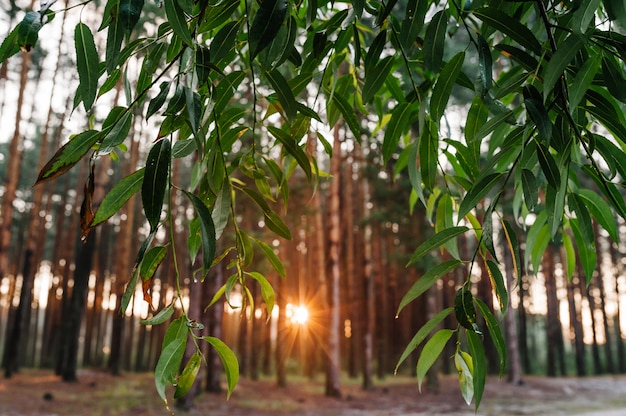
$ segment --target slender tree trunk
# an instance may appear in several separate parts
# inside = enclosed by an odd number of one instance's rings
[[[340,300],[341,262],[340,254],[341,248],[341,208],[340,204],[341,196],[341,143],[338,126],[334,131],[334,156],[331,161],[331,173],[334,178],[330,186],[330,199],[329,208],[330,224],[329,261],[330,265],[329,306],[329,319],[327,345],[328,351],[326,371],[326,396],[340,397],[340,341],[341,331]]]
[[[92,269],[93,257],[96,245],[96,230],[92,230],[84,243],[77,249],[76,264],[76,268],[74,274],[74,284],[66,315],[63,320],[62,329],[62,333],[61,374],[63,381],[70,382],[77,381],[77,374],[79,342],[81,326],[85,309],[89,276]]]
[[[504,316],[505,324],[505,337],[507,348],[507,355],[508,365],[507,378],[508,382],[514,385],[519,385],[523,384],[521,359],[520,355],[518,334],[517,317],[511,305],[511,301],[517,292],[514,288],[516,287],[514,266],[512,256],[509,250],[504,249],[504,260],[507,289],[509,293],[509,308]],[[520,298],[519,307],[522,307]]]
[[[613,276],[615,283],[614,287],[617,309],[613,319],[613,323],[615,335],[618,361],[618,370],[620,374],[626,372],[626,353],[621,326],[620,318],[622,313],[622,306],[620,286],[620,276],[623,269],[620,258],[619,248],[616,243],[611,243],[610,248],[611,262],[613,265],[615,272]]]
[[[287,386],[287,377],[286,368],[287,352],[286,345],[287,341],[286,314],[285,283],[283,278],[278,277],[277,289],[278,295],[276,305],[278,307],[277,330],[276,348],[275,351],[277,387],[284,388]]]
[[[205,391],[213,393],[222,393],[222,388],[220,382],[222,371],[222,365],[219,357],[213,348],[209,348],[206,357],[207,362]],[[209,322],[208,333],[212,336],[219,338],[223,337],[223,327],[222,322],[224,311],[224,300],[220,299],[212,306],[208,310],[209,317],[208,318]],[[224,262],[222,262],[212,269],[213,276],[206,279],[204,285],[206,285],[210,296],[206,296],[206,299],[211,299],[217,291],[225,282],[225,277]]]
[[[592,285],[585,287],[583,282],[581,280],[581,288],[586,294],[589,306],[589,310],[591,317],[591,328],[593,336],[592,353],[593,364],[594,372],[597,375],[602,374],[603,369],[600,357],[600,353],[597,336],[598,332],[595,316],[596,306],[595,298],[592,293]]]
[[[9,249],[11,241],[11,229],[13,222],[13,217],[14,209],[13,205],[19,180],[19,176],[23,153],[23,149],[21,145],[22,135],[20,126],[22,119],[22,109],[24,105],[24,97],[28,80],[28,72],[31,60],[31,55],[26,53],[22,53],[22,65],[20,73],[20,87],[16,104],[17,111],[16,113],[14,131],[8,151],[8,158],[4,188],[4,192],[0,208],[1,215],[0,218],[0,280],[4,277],[8,269],[9,259]]]
[[[119,232],[117,238],[116,260],[114,268],[114,276],[112,276],[112,292],[116,294],[118,302],[112,321],[111,350],[108,362],[108,368],[113,375],[120,375],[124,356],[124,347],[125,329],[128,325],[123,314],[119,311],[120,302],[124,293],[126,284],[131,280],[132,242],[135,237],[135,217],[137,201],[137,197],[134,195],[120,211],[120,219]],[[125,175],[131,174],[135,170],[139,154],[139,141],[133,134],[131,137],[130,157],[124,170]]]
[[[356,292],[358,287],[355,282],[355,245],[354,230],[355,226],[354,215],[355,195],[354,188],[353,171],[355,163],[356,150],[353,150],[352,155],[347,155],[344,166],[345,186],[344,226],[345,244],[345,267],[346,271],[345,276],[345,295],[348,307],[346,313],[352,329],[357,319],[359,312],[356,298]],[[358,338],[351,336],[348,340],[348,373],[351,379],[358,377]]]
[[[519,293],[520,301],[518,310],[519,328],[519,346],[521,361],[524,373],[528,374],[532,374],[532,369],[528,345],[528,322],[525,303],[528,296],[529,284],[529,277],[523,274],[519,288]]]
[[[580,311],[576,301],[576,288],[579,277],[577,272],[567,286],[567,293],[569,310],[570,330],[574,335],[574,343],[576,367],[578,376],[586,376],[585,352],[585,348],[583,336],[582,319]],[[581,296],[578,300],[582,300]]]

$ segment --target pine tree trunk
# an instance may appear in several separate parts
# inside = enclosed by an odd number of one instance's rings
[[[532,374],[532,368],[529,351],[528,342],[528,323],[525,305],[526,299],[528,297],[529,279],[528,275],[523,275],[521,281],[522,279],[519,289],[519,293],[520,301],[518,310],[519,334],[519,347],[521,360],[524,374]]]
[[[329,261],[330,265],[329,286],[329,317],[327,347],[326,378],[326,396],[340,397],[340,347],[341,325],[340,306],[341,260],[340,256],[341,246],[341,208],[340,204],[341,196],[341,143],[338,126],[334,131],[334,141],[333,145],[334,155],[331,161],[331,174],[334,178],[330,185],[329,215],[330,219],[329,244]]]
[[[574,335],[574,342],[575,358],[577,373],[578,376],[586,376],[585,351],[585,347],[583,335],[582,319],[580,311],[580,306],[576,304],[576,290],[577,284],[580,278],[576,272],[567,286],[567,294],[569,310],[570,330]]]
[[[598,336],[597,338],[598,331],[595,317],[596,303],[595,299],[592,293],[592,285],[585,287],[585,283],[581,281],[581,289],[586,295],[588,302],[589,306],[589,310],[591,317],[591,328],[593,337],[592,350],[592,354],[594,374],[598,375],[603,373],[603,369],[600,357],[600,352],[598,342]]]
[[[507,381],[514,385],[519,385],[523,384],[522,375],[522,369],[519,345],[517,317],[511,305],[511,301],[516,292],[513,290],[516,286],[514,266],[513,259],[510,251],[505,248],[504,253],[505,272],[507,289],[509,293],[509,308],[504,316],[505,326],[505,338],[507,349],[507,358],[508,364],[507,377]],[[517,303],[519,308],[523,307],[521,301]]]
[[[92,230],[84,243],[78,248],[76,256],[76,268],[74,272],[74,284],[72,289],[72,293],[67,310],[67,314],[62,318],[62,324],[61,364],[60,367],[62,380],[68,382],[77,381],[78,356],[80,333],[82,323],[85,310],[88,286],[89,275],[91,273],[96,244],[96,230]]]
[[[0,218],[0,280],[5,277],[8,270],[9,260],[9,251],[11,240],[11,230],[13,223],[13,217],[14,211],[13,202],[15,198],[19,179],[19,175],[23,154],[23,149],[20,144],[22,140],[21,126],[22,118],[22,109],[24,105],[24,96],[28,79],[28,72],[31,60],[31,55],[26,53],[22,53],[22,64],[20,74],[20,87],[16,104],[17,111],[16,113],[14,131],[8,151],[8,160],[6,168],[6,174],[4,186],[4,192],[0,208],[1,215]]]
[[[220,381],[222,371],[222,365],[219,357],[213,348],[209,348],[206,357],[207,362],[205,391],[213,393],[221,393],[222,389]],[[208,333],[212,336],[222,339],[223,333],[223,327],[222,322],[224,311],[224,302],[223,297],[208,309],[208,322],[209,320]],[[212,299],[217,290],[225,283],[225,266],[222,262],[211,269],[213,274],[206,279],[203,285],[207,286],[207,294],[210,296],[205,296],[205,299]]]

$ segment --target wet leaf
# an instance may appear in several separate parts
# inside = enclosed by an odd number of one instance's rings
[[[471,331],[476,331],[476,311],[473,302],[473,296],[470,291],[466,286],[462,286],[457,292],[455,297],[454,304],[455,315],[460,325]]]

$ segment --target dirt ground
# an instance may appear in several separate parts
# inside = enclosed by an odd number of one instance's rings
[[[341,399],[323,397],[323,379],[312,381],[292,378],[287,388],[278,390],[272,380],[253,381],[242,379],[228,402],[225,395],[203,394],[197,397],[195,409],[189,412],[178,410],[172,404],[172,410],[178,415],[246,416],[250,415],[363,416],[510,415],[562,415],[611,416],[626,415],[626,377],[557,378],[526,377],[522,386],[514,386],[496,378],[489,379],[479,412],[463,403],[455,377],[442,377],[438,391],[424,390],[420,395],[415,379],[404,377],[389,377],[372,391],[363,391],[356,380],[343,382]],[[117,378],[101,372],[85,370],[79,374],[79,381],[75,383],[63,383],[50,372],[25,370],[8,380],[0,378],[0,416],[106,415],[115,416],[165,415],[169,413],[155,391],[151,374],[127,374]]]

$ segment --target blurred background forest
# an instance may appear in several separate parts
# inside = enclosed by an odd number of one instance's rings
[[[276,377],[279,384],[285,384],[290,374],[311,376],[324,370],[330,273],[326,273],[329,221],[338,214],[341,224],[340,322],[344,328],[340,348],[342,370],[352,377],[362,377],[365,388],[393,373],[396,363],[415,332],[439,310],[452,305],[458,284],[472,272],[473,291],[492,308],[497,306],[486,269],[459,269],[442,278],[426,295],[395,316],[401,298],[422,273],[446,259],[435,254],[406,269],[412,251],[433,232],[433,210],[418,203],[409,211],[410,184],[405,172],[395,172],[396,158],[381,168],[376,136],[360,146],[339,137],[339,130],[328,132],[329,143],[334,140],[333,157],[340,161],[340,205],[331,208],[328,175],[323,175],[314,190],[298,170],[290,177],[288,210],[279,206],[294,239],[279,239],[265,227],[263,215],[250,203],[249,212],[239,211],[240,221],[251,233],[250,249],[256,252],[251,269],[263,271],[277,290],[276,306],[269,317],[263,307],[260,286],[250,285],[257,307],[241,309],[242,294],[236,290],[229,304],[221,299],[206,309],[230,272],[222,261],[202,283],[196,279],[194,259],[182,249],[165,259],[151,285],[151,305],[144,301],[144,292],[140,286],[125,317],[116,313],[139,245],[149,231],[141,213],[141,202],[135,197],[112,220],[93,230],[85,243],[80,240],[79,212],[85,179],[89,174],[87,163],[81,163],[59,179],[33,187],[38,171],[73,131],[105,116],[95,111],[89,114],[72,105],[76,89],[71,34],[65,30],[65,12],[51,23],[37,48],[6,61],[0,70],[0,187],[3,240],[9,248],[0,254],[0,355],[6,377],[23,367],[52,369],[69,381],[75,376],[76,366],[106,369],[114,373],[154,370],[166,326],[141,325],[141,321],[170,304],[175,295],[174,262],[187,272],[182,290],[191,315],[205,326],[198,332],[221,338],[237,353],[242,376],[257,379],[263,375]],[[564,271],[562,248],[549,245],[537,270],[528,269],[519,283],[512,280],[512,260],[505,261],[511,300],[510,312],[502,320],[509,353],[510,378],[517,382],[522,374],[571,375],[626,373],[626,354],[624,350],[626,284],[624,274],[626,246],[614,243],[600,229],[596,233],[597,268],[589,285],[575,272],[570,280]],[[137,110],[125,152],[115,152],[107,163],[100,163],[96,172],[96,201],[124,176],[136,170],[155,136],[154,126]],[[189,234],[190,202],[178,200],[174,232],[184,248]],[[206,390],[218,390],[222,366],[212,350],[207,348],[209,360],[204,378]],[[194,175],[189,157],[179,157],[173,165],[173,175],[180,184]],[[14,26],[18,3],[11,0],[0,20],[0,32],[4,35]],[[273,250],[285,263],[285,279],[269,265],[262,251]],[[311,141],[309,150],[318,156],[319,169],[328,173],[332,169],[319,144]],[[522,240],[534,221],[530,218],[512,218]],[[493,374],[498,372],[495,346],[485,343]],[[122,80],[116,84],[112,104],[126,102]],[[470,106],[462,95],[456,96],[452,105],[460,115]],[[437,369],[442,373],[456,374],[452,360],[443,359]],[[502,259],[510,255],[501,230],[497,231]],[[475,248],[461,236],[457,248],[462,253],[471,253]],[[416,355],[398,371],[413,374]],[[227,227],[218,253],[231,245]],[[136,55],[134,65],[136,76],[142,57]],[[452,343],[442,357],[454,355]],[[150,5],[141,18],[150,20]],[[458,134],[451,119],[450,134]],[[623,223],[619,227],[622,238],[626,231]],[[186,148],[174,149],[184,156]]]

